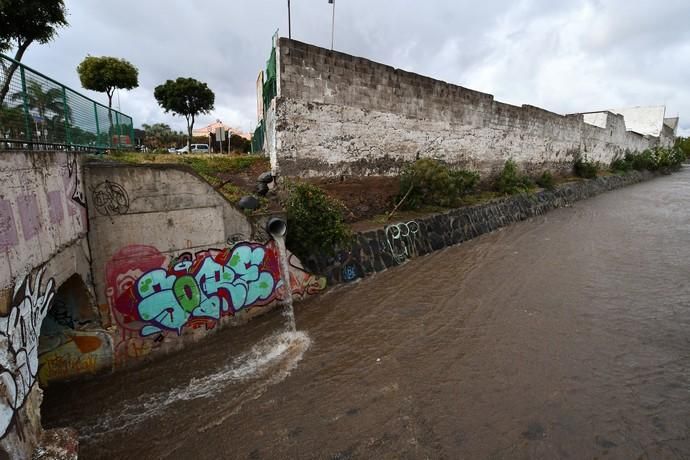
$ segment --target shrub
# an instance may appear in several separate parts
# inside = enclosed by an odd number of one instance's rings
[[[677,147],[684,156],[686,159],[690,159],[690,137],[686,137],[684,138],[680,137],[676,139],[674,147]]]
[[[554,179],[550,171],[544,171],[541,175],[536,181],[537,185],[542,188],[548,190],[553,190],[555,186]]]
[[[421,159],[406,167],[400,177],[400,195],[396,201],[404,200],[401,206],[405,209],[415,209],[425,205],[431,205],[447,207],[458,205],[461,197],[472,191],[479,182],[479,173],[462,170],[450,170],[447,166],[436,160],[430,159]]]
[[[626,153],[624,159],[614,160],[611,164],[611,170],[616,171],[626,171],[632,169],[639,171],[643,170],[668,172],[679,169],[681,165],[687,158],[685,153],[677,142],[672,148],[657,147],[652,149],[648,149],[638,154]]]
[[[657,169],[656,162],[651,150],[648,149],[640,153],[632,156],[632,168],[638,171],[645,170],[654,171]]]
[[[510,194],[523,193],[528,191],[535,186],[534,184],[528,176],[522,175],[518,172],[517,165],[513,160],[507,160],[503,169],[497,178],[494,185],[496,190],[500,193],[505,194]]]
[[[589,160],[586,155],[583,157],[579,157],[575,160],[574,165],[574,172],[576,176],[589,179],[597,177],[598,168],[598,164],[594,162]]]
[[[322,254],[332,255],[337,246],[348,243],[352,236],[351,231],[344,221],[344,215],[345,207],[341,202],[329,196],[317,186],[300,182],[288,183],[288,197],[285,205],[288,221],[288,228],[286,244],[290,250],[304,261],[311,255]]]
[[[632,158],[629,162],[626,158],[620,158],[612,161],[610,165],[610,170],[614,172],[626,172],[632,170]]]

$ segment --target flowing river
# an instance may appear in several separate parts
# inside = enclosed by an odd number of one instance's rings
[[[277,311],[240,328],[223,330],[196,346],[138,369],[87,382],[52,386],[46,393],[43,424],[47,426],[73,425],[81,431],[81,458],[260,459],[440,458],[455,459],[645,459],[690,458],[690,168],[679,173],[605,194],[410,262],[296,306],[297,332],[285,330],[285,318]]]

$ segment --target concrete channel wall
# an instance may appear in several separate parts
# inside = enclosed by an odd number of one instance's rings
[[[52,303],[58,287],[74,276],[86,281],[90,280],[90,251],[86,240],[87,224],[81,157],[73,153],[59,152],[3,152],[0,156],[0,458],[3,450],[10,453],[10,458],[26,458],[38,441],[41,432],[39,411],[42,397],[37,381],[41,326]],[[93,294],[93,290],[85,292],[87,297]]]
[[[285,175],[305,176],[364,175],[395,175],[404,163],[425,157],[437,158],[455,166],[480,171],[485,178],[498,171],[509,158],[515,160],[523,170],[540,173],[544,169],[560,171],[569,169],[575,156],[582,155],[607,164],[627,150],[640,151],[660,143],[659,138],[641,135],[627,130],[623,116],[604,111],[598,127],[585,122],[581,114],[563,116],[530,105],[515,106],[495,101],[493,96],[388,66],[365,59],[283,38],[277,43],[278,96],[267,112],[267,149],[273,167]],[[663,144],[672,143],[672,138],[663,137]]]
[[[104,325],[112,337],[112,366],[120,368],[161,353],[179,349],[221,326],[241,324],[253,316],[275,307],[284,297],[278,251],[275,243],[264,231],[265,217],[251,220],[188,168],[168,165],[125,165],[94,162],[86,165],[86,178],[88,190],[89,238],[93,252],[93,272],[97,299]],[[290,256],[292,292],[297,299],[323,289],[326,281],[303,271],[297,258]]]
[[[460,243],[513,223],[518,222],[596,195],[600,193],[642,181],[655,176],[647,172],[632,172],[621,176],[614,175],[583,181],[563,184],[552,191],[545,190],[534,194],[524,194],[507,197],[483,204],[460,208],[418,219],[394,223],[381,229],[358,233],[354,242],[350,247],[338,249],[333,257],[317,255],[306,261],[310,269],[325,276],[329,285],[352,282],[380,271],[405,263],[410,259]]]
[[[276,242],[264,231],[267,216],[247,217],[189,168],[169,165],[127,165],[86,160],[88,156],[66,152],[4,152],[0,158],[0,368],[0,458],[30,458],[41,437],[40,409],[42,398],[41,387],[57,381],[93,375],[135,365],[166,352],[178,350],[225,326],[241,324],[252,317],[281,305],[286,293]],[[306,273],[298,259],[289,253],[289,287],[297,300],[325,289],[325,278]]]

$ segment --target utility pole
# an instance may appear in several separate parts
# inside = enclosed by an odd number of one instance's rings
[[[290,4],[290,0],[287,0],[288,12],[288,25],[289,35],[289,39],[291,39],[291,19]]]
[[[329,3],[333,5],[332,12],[332,34],[331,51],[333,51],[334,47],[334,32],[335,12],[335,0],[329,0]]]

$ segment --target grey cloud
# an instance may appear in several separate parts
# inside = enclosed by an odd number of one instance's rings
[[[685,88],[690,75],[690,30],[685,25],[690,14],[690,4],[684,0],[667,0],[661,7],[657,1],[591,0],[560,2],[543,0],[499,1],[415,0],[336,0],[336,49],[490,93],[505,102],[535,105],[563,113],[617,106],[667,103],[669,115],[681,114],[681,131],[690,135],[690,90]],[[255,123],[255,78],[267,59],[273,34],[279,27],[282,35],[287,35],[286,0],[210,0],[204,1],[158,0],[81,1],[67,0],[71,26],[61,31],[57,40],[49,45],[32,47],[25,59],[28,64],[75,88],[81,87],[74,68],[86,54],[123,56],[140,68],[140,89],[119,94],[122,110],[133,115],[137,124],[164,121],[181,130],[184,121],[162,112],[153,98],[153,88],[167,79],[188,75],[206,82],[217,93],[216,112],[199,120],[200,124],[218,117],[246,130]],[[326,0],[292,0],[294,38],[329,48],[330,44],[331,9]],[[102,95],[91,95],[103,101]]]

